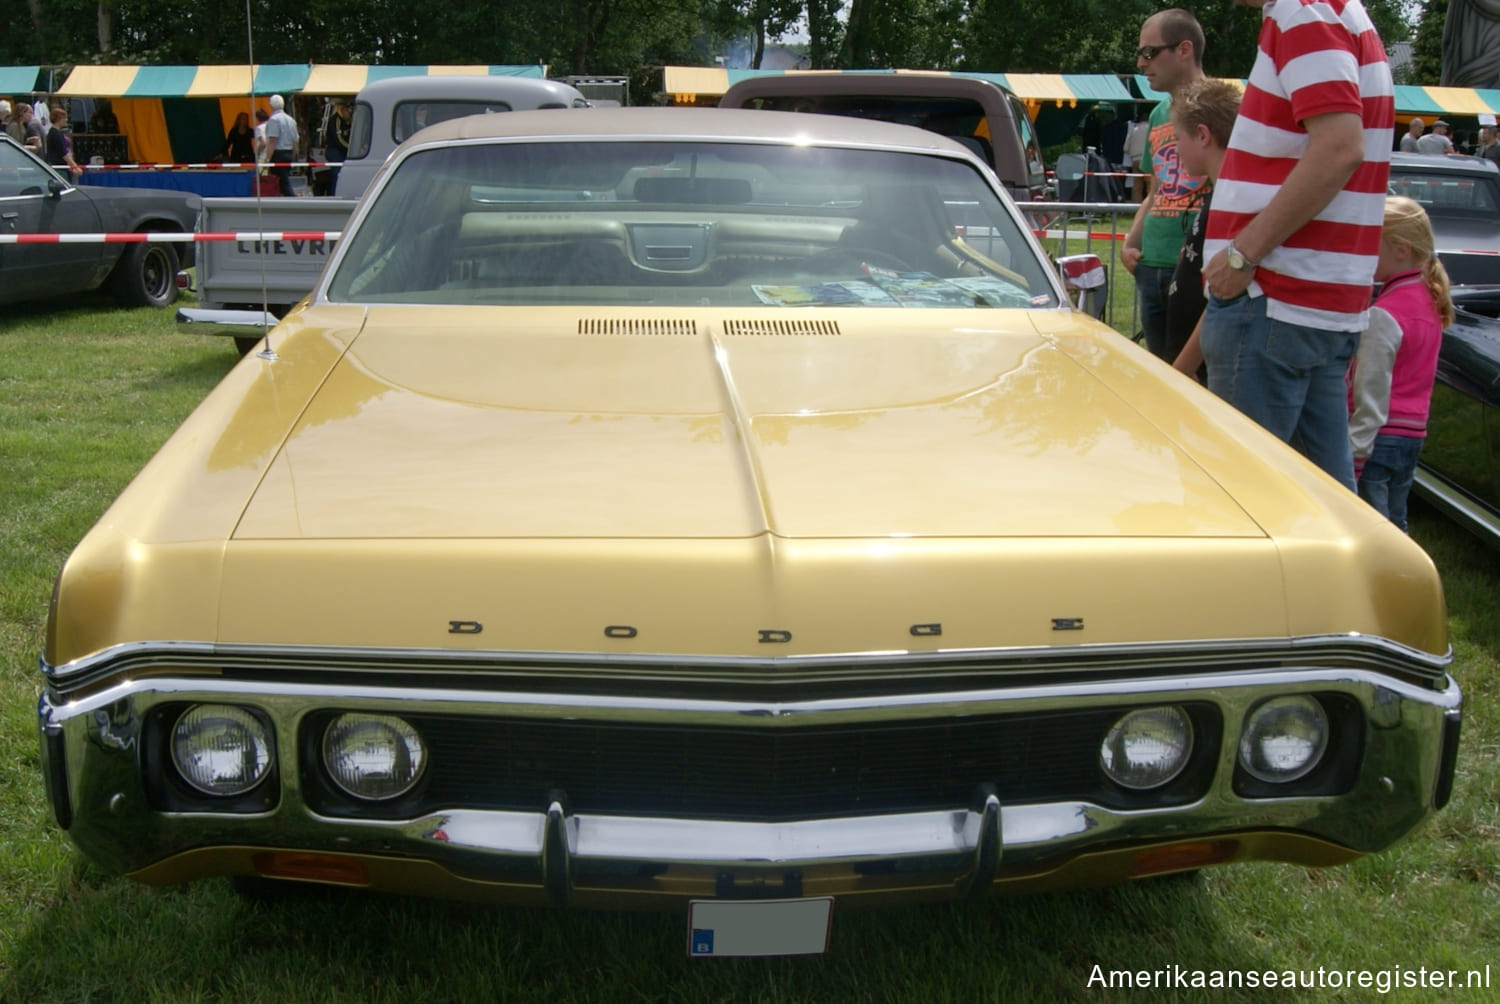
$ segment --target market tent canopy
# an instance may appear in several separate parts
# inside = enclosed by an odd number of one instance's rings
[[[458,75],[507,76],[545,79],[548,67],[544,64],[530,65],[408,65],[314,64],[301,89],[310,94],[326,96],[354,95],[369,82],[397,77]]]
[[[222,97],[251,94],[291,93],[302,89],[311,68],[304,64],[264,64],[255,66],[235,65],[175,66],[81,65],[76,67],[58,91],[64,97],[150,98],[187,97]]]
[[[1024,99],[1074,103],[1100,101],[1131,101],[1131,96],[1117,76],[1112,74],[1016,74],[964,72],[951,75],[989,80],[1006,87]],[[690,103],[698,98],[719,97],[733,84],[754,77],[825,73],[931,73],[944,71],[887,70],[834,71],[822,70],[759,70],[700,67],[666,66],[663,75],[664,90],[680,103]]]
[[[40,71],[40,66],[32,66],[16,66],[0,67],[0,94],[9,95],[34,92]]]
[[[1157,102],[1169,97],[1169,93],[1152,89],[1146,77],[1138,74],[1133,77],[1134,83],[1142,96],[1142,100]],[[1240,78],[1217,78],[1233,84],[1243,91],[1247,84],[1247,80]]]
[[[1053,101],[1071,104],[1122,101],[1128,102],[1134,99],[1119,77],[1113,74],[1033,74],[1010,73],[989,75],[979,74],[966,74],[962,75],[988,77],[1005,86],[1023,100],[1034,101]]]
[[[1395,111],[1400,116],[1451,114],[1449,115],[1472,115],[1500,113],[1500,90],[1478,90],[1469,88],[1429,87],[1414,85],[1396,85],[1394,89]],[[1145,76],[1137,75],[1133,78],[1143,97],[1152,100],[1167,98],[1167,93],[1152,90]]]
[[[1466,88],[1406,85],[1396,85],[1395,90],[1396,110],[1399,115],[1427,115],[1445,114],[1465,116],[1500,113],[1500,90],[1481,90]]]

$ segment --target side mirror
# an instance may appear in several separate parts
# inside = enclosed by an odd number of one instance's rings
[[[1096,319],[1103,320],[1108,310],[1109,292],[1108,273],[1099,256],[1095,252],[1060,257],[1056,261],[1058,270],[1073,305]]]
[[[70,187],[63,182],[55,178],[49,178],[47,186],[47,196],[53,199],[57,199]]]
[[[1071,291],[1082,291],[1095,289],[1105,286],[1106,276],[1102,262],[1099,256],[1093,253],[1084,253],[1057,258],[1056,263],[1061,277],[1067,289]]]

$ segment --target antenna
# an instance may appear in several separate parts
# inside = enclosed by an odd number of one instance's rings
[[[275,361],[279,359],[271,343],[270,336],[268,293],[265,271],[265,263],[263,207],[260,182],[259,151],[257,151],[253,185],[256,202],[256,215],[258,231],[263,237],[256,242],[261,280],[263,337],[266,345],[256,356],[269,361]],[[253,122],[255,107],[255,62],[253,54],[253,37],[251,0],[245,0],[247,39],[247,55],[250,73],[249,98],[251,117]]]

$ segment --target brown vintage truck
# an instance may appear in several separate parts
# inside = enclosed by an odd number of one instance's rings
[[[718,106],[808,112],[866,118],[918,126],[959,141],[981,156],[992,168],[1015,200],[1022,202],[1041,200],[1045,193],[1045,174],[1040,150],[1026,107],[1016,95],[990,80],[939,73],[903,72],[894,74],[811,72],[746,78],[728,88]]]

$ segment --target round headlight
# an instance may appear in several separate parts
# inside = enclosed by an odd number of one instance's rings
[[[236,796],[253,789],[268,775],[273,759],[272,746],[268,730],[259,718],[242,708],[228,705],[205,704],[190,707],[179,716],[172,733],[172,759],[181,777],[193,788],[205,794],[219,796]]]
[[[1310,696],[1274,697],[1254,707],[1246,719],[1239,746],[1239,760],[1245,770],[1259,780],[1274,783],[1289,782],[1303,777],[1315,767],[1326,749],[1328,737],[1328,720],[1321,704]]]
[[[426,762],[425,748],[416,730],[403,720],[393,716],[358,714],[344,714],[335,718],[326,729],[323,740],[323,758],[330,776],[343,791],[357,798],[372,800],[390,799],[408,792],[419,780]]]
[[[1161,786],[1175,778],[1187,763],[1192,747],[1192,725],[1185,712],[1177,707],[1166,706],[1134,710],[1121,717],[1107,733],[1100,750],[1100,763],[1106,775],[1117,784],[1130,789],[1143,790]]]

